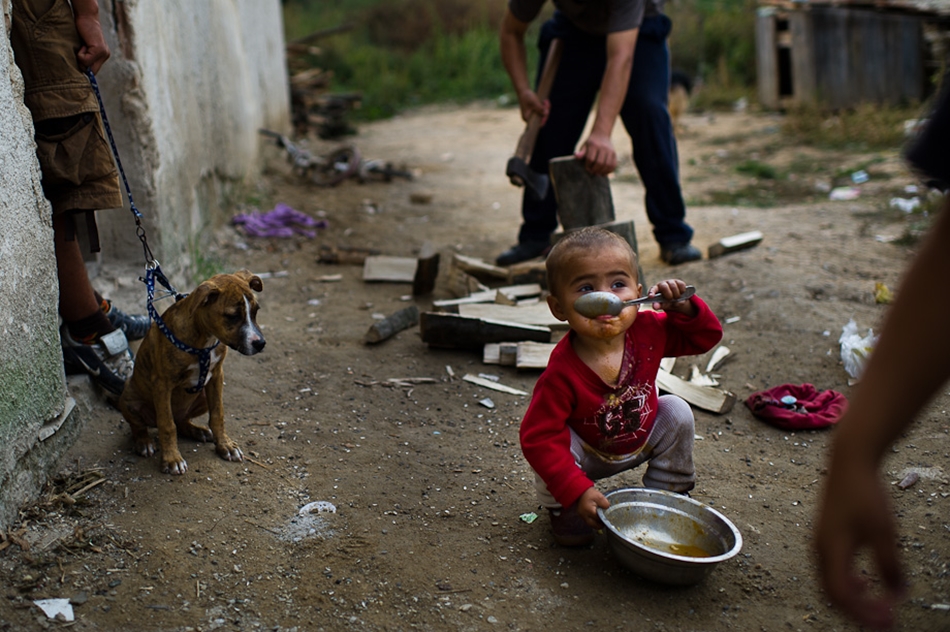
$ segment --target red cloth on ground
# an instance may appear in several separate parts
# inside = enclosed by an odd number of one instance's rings
[[[801,385],[785,384],[751,394],[745,402],[754,415],[761,420],[780,428],[788,430],[807,430],[820,429],[837,423],[847,408],[847,400],[843,394],[832,390],[819,391],[814,385],[806,383]],[[789,395],[797,399],[793,405],[782,404],[782,398]]]

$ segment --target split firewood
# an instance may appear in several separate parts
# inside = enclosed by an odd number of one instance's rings
[[[741,250],[753,247],[760,243],[763,238],[763,234],[759,231],[752,231],[719,239],[717,243],[710,245],[708,249],[708,256],[710,259]]]
[[[736,402],[736,397],[733,393],[712,387],[695,385],[672,374],[662,370],[657,373],[656,383],[661,391],[677,395],[681,397],[690,404],[713,413],[722,414],[729,412]]]
[[[466,374],[463,378],[463,380],[489,389],[516,395],[527,395],[529,394],[525,391],[504,385],[497,382],[469,374]]]
[[[413,296],[419,296],[430,294],[434,290],[439,270],[440,255],[431,242],[426,241],[423,244],[418,255],[413,281]]]
[[[369,329],[364,337],[364,341],[369,344],[374,344],[390,338],[399,332],[414,326],[419,323],[419,310],[414,304],[408,307],[398,311],[387,317],[374,323]]]

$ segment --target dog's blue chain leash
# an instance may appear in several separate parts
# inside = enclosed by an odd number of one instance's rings
[[[210,366],[211,353],[218,346],[220,340],[205,348],[198,348],[188,345],[177,338],[166,325],[154,305],[156,279],[166,290],[165,296],[175,296],[176,302],[188,295],[179,293],[171,284],[160,268],[159,262],[154,258],[147,241],[146,233],[141,221],[143,216],[134,203],[130,185],[123,168],[95,75],[91,70],[87,69],[86,74],[91,84],[98,102],[101,118],[127,195],[131,210],[135,218],[136,234],[142,244],[146,263],[146,276],[140,279],[145,283],[147,290],[147,308],[149,315],[159,329],[176,348],[189,354],[198,356],[199,364],[199,374],[196,386],[186,389],[190,393],[197,393],[203,389]]]

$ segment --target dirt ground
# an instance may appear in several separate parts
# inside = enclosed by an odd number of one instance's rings
[[[832,430],[786,433],[755,419],[741,402],[754,391],[788,382],[851,393],[837,341],[848,319],[878,332],[886,306],[874,302],[875,283],[894,289],[913,248],[899,245],[920,219],[888,207],[913,182],[896,151],[864,155],[806,150],[778,134],[780,119],[756,113],[689,114],[679,135],[682,178],[697,245],[702,249],[728,235],[759,229],[765,240],[753,249],[670,269],[659,261],[626,142],[618,131],[617,142],[625,157],[612,184],[618,218],[635,220],[646,282],[677,276],[694,285],[723,321],[729,358],[715,373],[739,403],[722,416],[696,409],[697,500],[711,504],[736,524],[745,540],[742,551],[694,587],[670,588],[640,579],[620,566],[600,534],[591,548],[566,549],[555,546],[518,444],[518,425],[529,400],[461,381],[463,374],[489,374],[508,386],[530,392],[538,374],[482,363],[480,353],[429,349],[415,327],[375,346],[362,343],[373,320],[414,303],[426,311],[435,298],[448,298],[442,275],[434,295],[413,299],[409,284],[363,283],[361,266],[318,264],[320,244],[378,248],[386,254],[412,257],[427,239],[440,250],[444,269],[454,252],[490,261],[516,238],[520,194],[502,173],[522,127],[515,110],[483,104],[459,108],[430,108],[362,127],[351,140],[365,156],[411,167],[415,179],[318,188],[293,178],[278,152],[252,200],[264,211],[280,201],[330,223],[315,238],[253,239],[228,226],[217,232],[217,248],[206,255],[228,270],[246,267],[265,275],[259,319],[268,341],[264,353],[248,358],[232,353],[226,364],[226,420],[230,434],[250,457],[243,464],[220,460],[210,445],[181,441],[190,470],[183,476],[162,475],[157,459],[133,455],[128,427],[116,411],[93,397],[91,419],[41,502],[25,508],[0,559],[0,630],[30,630],[71,626],[75,630],[604,630],[853,630],[818,591],[809,538]],[[950,450],[950,395],[943,393],[895,448],[886,463],[911,589],[899,613],[901,630],[950,630],[948,484],[944,470]],[[144,309],[145,295],[132,265],[104,265],[98,286],[130,309]],[[830,201],[827,190],[861,168],[871,176],[853,201]],[[72,598],[76,622],[49,621],[32,602],[44,598]],[[735,168],[752,159],[792,174],[777,180],[755,180]],[[601,489],[639,484],[640,471],[601,482]],[[708,357],[678,359],[674,373],[685,376]],[[728,202],[756,192],[771,204],[760,207]],[[921,480],[904,491],[895,484],[913,469]],[[428,378],[410,386],[386,385],[391,378]],[[332,504],[320,513],[299,513],[316,500]],[[530,524],[519,517],[532,511],[541,517]],[[76,496],[74,505],[63,502],[63,490]]]

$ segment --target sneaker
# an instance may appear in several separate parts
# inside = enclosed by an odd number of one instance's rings
[[[702,256],[701,252],[694,246],[688,243],[681,243],[679,244],[672,244],[668,246],[661,246],[661,259],[669,265],[677,265],[692,261],[700,260]]]
[[[105,300],[107,307],[105,313],[114,327],[121,330],[125,335],[128,341],[140,340],[145,337],[151,325],[151,321],[149,316],[145,314],[139,314],[131,315],[127,314],[113,304],[111,300]]]
[[[134,367],[133,357],[124,333],[120,330],[116,330],[109,334],[100,337],[99,341],[93,344],[83,344],[72,339],[64,325],[61,332],[63,354],[66,371],[71,374],[82,372],[89,374],[107,393],[116,397],[121,396],[125,383],[131,375]]]
[[[587,546],[593,542],[595,531],[579,515],[576,510],[577,503],[567,508],[553,509],[548,509],[552,529],[556,543],[562,546],[571,547]]]
[[[547,242],[528,242],[524,243],[520,243],[510,248],[497,257],[496,261],[496,265],[501,266],[509,266],[546,255],[550,251],[551,245]]]

